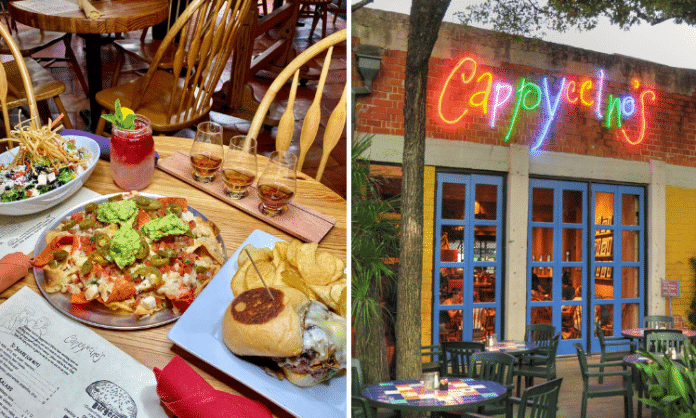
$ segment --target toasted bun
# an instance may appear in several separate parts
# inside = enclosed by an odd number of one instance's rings
[[[223,340],[227,347],[235,354],[249,356],[285,357],[295,356],[301,354],[303,341],[303,326],[304,318],[310,304],[309,299],[301,292],[295,289],[287,287],[271,287],[275,299],[271,300],[266,289],[262,288],[251,289],[235,297],[223,316],[222,329]]]
[[[323,381],[331,377],[334,373],[325,373],[319,376],[315,377],[308,373],[301,374],[293,372],[285,368],[282,368],[282,371],[287,379],[289,381],[295,385],[301,387],[309,387],[314,386]]]

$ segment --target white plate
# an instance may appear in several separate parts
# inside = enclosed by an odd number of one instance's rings
[[[88,137],[75,135],[67,135],[62,138],[69,139],[75,139],[75,145],[79,147],[84,147],[91,154],[88,169],[68,183],[48,192],[44,194],[19,201],[13,202],[0,202],[0,215],[24,215],[36,213],[54,206],[63,201],[76,192],[88,179],[95,167],[100,155],[100,148],[96,141]],[[16,147],[1,154],[0,155],[0,164],[9,164],[14,158],[20,147]]]
[[[71,318],[86,324],[102,328],[120,330],[130,330],[145,329],[160,326],[176,320],[182,315],[175,315],[171,309],[160,311],[150,316],[140,319],[134,315],[115,313],[104,305],[94,302],[87,305],[73,305],[69,294],[59,292],[49,293],[44,290],[45,282],[43,270],[34,267],[33,272],[37,285],[44,296],[54,307]],[[122,193],[118,193],[97,197],[79,204],[56,218],[51,224],[46,227],[39,237],[33,253],[38,256],[46,246],[46,231],[57,229],[65,218],[74,213],[83,211],[85,205],[91,202],[100,203],[107,201],[111,197]],[[223,256],[226,256],[226,251],[222,237],[218,233],[217,240],[222,246]],[[195,209],[189,206],[189,211],[207,221],[206,217]],[[140,192],[140,195],[152,198],[158,198],[163,196]]]
[[[336,417],[345,418],[347,414],[347,379],[345,374],[310,388],[300,388],[285,380],[281,381],[265,373],[260,367],[238,357],[229,351],[222,340],[222,318],[233,297],[229,281],[238,268],[237,259],[240,251],[246,244],[251,244],[258,248],[265,247],[272,249],[278,238],[256,229],[240,246],[177,322],[168,334],[169,339],[192,354],[246,385],[272,401],[295,416],[303,418],[327,418]]]

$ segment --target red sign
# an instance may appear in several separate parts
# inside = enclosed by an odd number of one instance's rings
[[[662,297],[680,297],[680,281],[674,280],[663,280],[661,283],[661,293]]]

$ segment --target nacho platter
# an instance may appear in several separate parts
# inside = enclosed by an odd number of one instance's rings
[[[163,325],[177,320],[182,315],[176,313],[170,308],[155,313],[141,318],[134,314],[123,313],[117,313],[102,304],[95,302],[84,304],[72,304],[71,295],[59,292],[54,293],[47,291],[47,278],[42,268],[33,267],[33,272],[38,288],[46,299],[57,309],[66,315],[80,322],[105,329],[126,330],[146,329]],[[53,231],[60,227],[62,221],[73,214],[84,211],[86,205],[92,203],[100,204],[107,201],[112,197],[123,193],[118,193],[111,195],[100,196],[72,208],[59,216],[44,229],[40,236],[34,249],[35,256],[41,253],[47,246],[46,236],[49,231]],[[203,221],[208,221],[207,217],[189,205],[187,209],[195,216],[199,216]],[[222,250],[222,255],[226,259],[226,250],[221,236],[217,233],[216,240]],[[139,195],[154,199],[164,197],[159,195],[144,193],[139,193]]]

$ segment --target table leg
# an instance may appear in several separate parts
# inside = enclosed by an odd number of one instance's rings
[[[103,90],[102,79],[101,48],[100,34],[86,34],[84,36],[86,49],[85,53],[89,91],[87,95],[90,101],[90,110],[88,131],[95,132],[99,117],[101,113],[101,107],[97,102],[95,97],[97,92]]]

